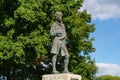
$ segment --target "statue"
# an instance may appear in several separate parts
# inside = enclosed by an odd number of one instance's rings
[[[50,34],[52,38],[53,41],[52,46],[50,53],[53,54],[52,59],[53,69],[52,73],[56,74],[60,72],[56,70],[56,64],[57,56],[60,52],[61,56],[65,57],[64,58],[64,69],[63,73],[69,73],[68,69],[69,59],[69,55],[66,45],[66,33],[65,26],[62,22],[62,12],[57,12],[55,13],[56,19],[56,20],[52,25],[50,30]]]

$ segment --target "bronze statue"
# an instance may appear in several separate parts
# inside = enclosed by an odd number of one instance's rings
[[[63,73],[68,73],[69,72],[68,69],[69,59],[69,55],[66,45],[66,33],[65,26],[62,22],[62,12],[57,12],[55,13],[56,19],[56,20],[52,25],[50,30],[50,34],[52,38],[53,41],[52,46],[50,53],[53,54],[52,59],[53,66],[53,70],[52,73],[56,74],[60,72],[56,70],[56,64],[57,56],[59,53],[60,51],[62,57],[63,55],[64,58],[64,69]]]

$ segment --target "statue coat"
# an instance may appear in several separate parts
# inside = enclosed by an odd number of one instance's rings
[[[65,55],[69,56],[68,51],[66,47],[66,32],[64,24],[61,22],[61,23],[57,21],[53,23],[50,30],[50,34],[52,38],[53,43],[52,41],[52,47],[50,53],[55,54],[59,54],[60,52],[62,56],[66,56]]]

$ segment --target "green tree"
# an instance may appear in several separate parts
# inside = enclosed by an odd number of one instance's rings
[[[108,75],[105,75],[97,77],[97,80],[120,80],[120,77],[116,76]]]
[[[50,57],[49,56],[45,56],[49,54],[49,45],[51,44],[51,40],[49,34],[50,26],[53,22],[55,19],[54,13],[57,11],[62,11],[63,13],[63,21],[66,26],[68,41],[69,42],[68,46],[68,50],[71,56],[70,58],[70,62],[69,69],[74,73],[80,74],[82,76],[83,80],[93,80],[95,74],[97,70],[97,68],[95,65],[94,60],[91,59],[90,53],[94,52],[96,50],[95,49],[92,44],[92,41],[94,41],[94,38],[90,38],[90,33],[93,33],[95,29],[94,24],[91,24],[91,15],[87,13],[86,9],[82,12],[78,12],[78,8],[79,10],[81,6],[82,7],[83,0],[0,0],[0,72],[1,76],[6,76],[8,80],[13,80],[13,78],[19,80],[31,79],[32,80],[32,78],[37,80],[40,77],[37,77],[46,73],[50,73],[51,67]]]

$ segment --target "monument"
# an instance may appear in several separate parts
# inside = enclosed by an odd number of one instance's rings
[[[67,49],[66,44],[67,43],[66,40],[66,33],[65,26],[62,22],[62,14],[63,16],[62,12],[56,12],[55,14],[56,20],[52,25],[50,30],[50,34],[52,38],[52,44],[51,48],[52,47],[50,52],[52,55],[52,74],[44,75],[42,76],[42,80],[81,80],[81,76],[79,75],[73,74],[69,72],[68,68],[69,62],[69,58],[70,56]],[[60,72],[63,72],[61,73],[58,71],[56,69],[56,65],[57,57],[59,53],[60,53],[63,58],[64,56],[64,70]]]
[[[51,51],[50,52],[52,55],[53,71],[51,72],[57,74],[55,73],[59,73],[60,72],[56,70],[56,62],[57,56],[59,53],[59,52],[62,54],[60,55],[64,57],[64,69],[63,73],[69,73],[68,69],[69,59],[69,55],[66,45],[66,32],[64,24],[62,22],[62,13],[61,12],[57,12],[55,13],[56,19],[56,20],[52,25],[50,30],[50,34],[52,37],[53,42]]]

